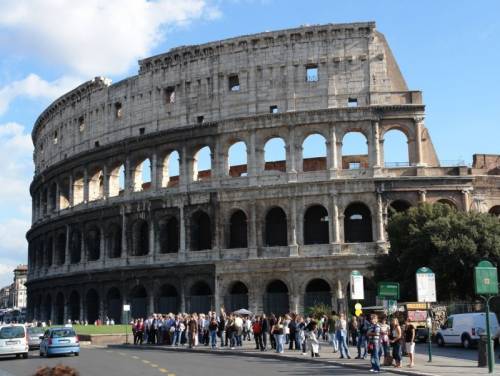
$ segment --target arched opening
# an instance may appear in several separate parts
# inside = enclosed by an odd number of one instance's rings
[[[58,190],[57,185],[55,182],[51,184],[49,191],[49,210],[52,212],[56,211],[57,207],[57,200]]]
[[[211,158],[211,150],[209,146],[204,146],[197,151],[194,155],[192,167],[193,167],[193,172],[192,181],[200,181],[209,180],[211,177],[211,167],[212,163]]]
[[[80,262],[81,258],[81,234],[80,230],[76,229],[72,229],[71,233],[70,244],[70,260],[71,264],[75,264]]]
[[[46,322],[53,320],[52,319],[52,299],[50,295],[47,295],[44,302],[44,307],[43,312],[44,310],[43,317]]]
[[[264,150],[264,162],[265,160],[264,170],[269,171],[277,171],[286,172],[286,143],[282,138],[276,137],[270,139],[265,143]]]
[[[72,322],[81,320],[80,319],[80,298],[79,294],[75,291],[73,291],[70,296],[69,301],[69,317]]]
[[[240,281],[236,281],[238,282],[234,282],[229,290],[229,295],[225,297],[225,308],[227,312],[232,312],[242,308],[244,309],[248,309],[248,289],[246,285]]]
[[[83,203],[84,195],[84,179],[83,172],[80,171],[75,173],[73,183],[73,205],[77,205]]]
[[[268,314],[282,315],[289,312],[289,305],[288,288],[285,283],[280,280],[274,280],[267,285],[266,292],[264,296],[264,311]]]
[[[89,201],[93,201],[104,198],[104,191],[103,174],[102,169],[96,168],[89,173],[88,188]]]
[[[188,299],[188,312],[205,313],[211,310],[212,304],[212,292],[210,287],[206,282],[198,281],[191,287],[190,291],[190,295]]]
[[[58,265],[62,265],[65,263],[66,259],[66,235],[65,233],[61,233],[57,236],[56,247],[56,261]]]
[[[131,314],[132,318],[146,318],[148,311],[147,294],[146,290],[143,286],[139,285],[135,286],[130,295],[131,299]]]
[[[149,190],[151,186],[152,166],[150,158],[146,158],[138,163],[133,171],[133,188],[134,192],[137,192]]]
[[[176,217],[170,217],[160,223],[160,253],[174,253],[178,252],[179,248],[179,223]]]
[[[231,145],[228,150],[228,175],[232,177],[247,176],[247,150],[245,142],[240,141]]]
[[[161,313],[177,313],[179,310],[179,302],[177,289],[173,286],[169,284],[166,284],[160,287],[160,293],[158,303],[158,311]]]
[[[86,317],[89,324],[94,324],[95,322],[99,317],[99,296],[95,289],[91,289],[87,292],[86,297]]]
[[[55,308],[55,323],[58,324],[64,324],[64,305],[65,305],[63,293],[59,292],[56,297]]]
[[[59,189],[59,196],[60,208],[61,210],[65,209],[69,207],[70,199],[70,182],[68,177],[64,177],[61,181]]]
[[[305,213],[304,218],[304,242],[306,245],[313,244],[329,244],[329,223],[328,212],[323,206],[319,205],[315,205],[308,208]]]
[[[288,243],[287,224],[287,220],[285,212],[279,207],[274,207],[267,212],[265,220],[265,242],[266,246],[286,246]]]
[[[43,267],[44,265],[44,256],[46,252],[45,243],[43,240],[40,240],[36,253],[36,262],[39,268]]]
[[[51,237],[50,236],[47,240],[45,250],[45,262],[46,266],[52,266],[53,262],[53,238]]]
[[[353,132],[349,132],[344,135],[342,142],[342,169],[365,169],[369,167],[368,148],[367,140],[365,136],[360,132],[355,131]]]
[[[402,200],[396,200],[391,202],[390,206],[389,210],[390,209],[388,214],[390,215],[393,213],[405,212],[406,211],[411,207],[411,205],[408,201]]]
[[[439,199],[437,202],[441,204],[446,205],[455,210],[457,210],[458,209],[456,204],[452,200],[446,199]]]
[[[122,297],[119,289],[113,286],[108,292],[106,296],[107,298],[107,317],[111,320],[112,318],[116,324],[121,323],[122,319]]]
[[[48,195],[47,189],[45,187],[41,192],[41,202],[42,212],[43,214],[47,214],[48,199],[47,195]]]
[[[134,256],[143,256],[149,254],[149,226],[147,220],[139,219],[134,223],[133,228],[132,241],[133,239],[132,254]]]
[[[372,233],[372,223],[370,209],[362,203],[352,203],[345,209],[344,216],[344,239],[346,243],[371,242],[373,238]]]
[[[327,156],[326,139],[322,135],[318,134],[312,134],[305,138],[302,145],[303,172],[311,171],[326,170],[327,162]]]
[[[100,257],[101,235],[100,228],[93,226],[88,229],[86,233],[85,242],[87,257],[89,261],[97,261]]]
[[[305,293],[304,302],[304,308],[312,307],[318,305],[323,305],[331,307],[331,292],[330,285],[323,279],[313,279],[307,284]]]
[[[125,187],[125,168],[123,164],[119,164],[112,168],[110,173],[109,180],[108,185],[109,183],[109,196],[114,197],[122,195],[124,191]]]
[[[122,229],[120,225],[116,224],[111,224],[108,229],[107,236],[107,252],[109,258],[117,258],[121,257],[122,247]]]
[[[191,242],[192,244],[191,249],[195,251],[212,249],[212,238],[211,223],[210,218],[207,213],[201,211],[197,211],[192,215],[191,238]]]
[[[237,210],[231,215],[230,222],[230,231],[229,248],[246,248],[248,244],[247,237],[247,218],[245,213],[241,210]]]
[[[180,159],[178,151],[175,150],[168,153],[163,162],[162,183],[161,187],[174,187],[179,184],[180,168]]]
[[[499,218],[500,218],[500,205],[495,205],[497,206],[493,206],[489,211],[489,214],[491,214]]]
[[[392,129],[385,133],[383,137],[383,149],[384,165],[386,168],[397,167],[402,167],[409,166],[409,158],[408,139],[405,133],[397,129]]]

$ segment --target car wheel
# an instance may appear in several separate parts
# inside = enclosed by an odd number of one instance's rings
[[[27,359],[28,357],[28,353],[23,353],[25,354],[22,354],[23,359]]]
[[[445,343],[443,337],[441,335],[437,335],[436,340],[437,345],[440,347],[444,347]]]
[[[469,335],[466,334],[462,336],[462,345],[464,349],[470,349],[471,347],[471,340]]]
[[[16,359],[19,359],[21,356],[21,354],[17,354],[15,355]]]
[[[74,354],[75,356],[79,356],[79,352],[75,352]]]

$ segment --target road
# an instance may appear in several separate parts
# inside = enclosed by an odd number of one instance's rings
[[[39,358],[38,352],[31,352],[29,359],[0,358],[0,376],[26,376],[33,375],[37,368],[47,365],[52,366],[59,364],[64,364],[78,369],[81,376],[123,376],[127,375],[154,376],[254,376],[279,376],[340,375],[366,375],[368,372],[328,365],[266,359],[241,357],[228,355],[224,356],[215,356],[208,353],[167,352],[158,350],[109,349],[90,347],[82,347],[80,357],[73,357]]]

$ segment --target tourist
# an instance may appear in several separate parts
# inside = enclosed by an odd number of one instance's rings
[[[331,311],[331,314],[327,321],[327,324],[328,338],[333,348],[334,353],[338,352],[338,341],[336,333],[336,328],[338,317],[335,311]]]
[[[340,352],[340,358],[346,358],[351,359],[350,353],[349,350],[347,343],[347,322],[343,313],[341,313],[339,318],[337,322],[337,340]]]
[[[391,365],[392,363],[392,356],[390,355],[390,351],[389,336],[390,328],[388,324],[387,323],[387,318],[384,316],[381,321],[380,326],[380,347],[379,358],[383,353],[384,359],[384,365]]]
[[[356,359],[366,359],[367,355],[367,332],[370,325],[370,324],[367,319],[363,316],[362,315],[359,319],[358,326],[357,349],[358,353]]]
[[[412,368],[416,365],[414,364],[415,342],[415,336],[416,332],[415,328],[412,324],[410,318],[407,318],[406,322],[405,331],[404,330],[405,336],[405,343],[406,351],[409,357],[410,365],[409,363],[408,367]]]
[[[284,352],[284,327],[283,323],[286,319],[283,317],[279,317],[279,318],[274,325],[272,331],[272,335],[273,333],[276,347],[276,352],[280,354]]]
[[[401,361],[402,357],[401,350],[401,339],[402,335],[401,328],[399,324],[399,320],[396,318],[392,319],[391,327],[390,342],[392,346],[392,356],[395,361],[395,368],[401,368]]]
[[[371,367],[370,372],[380,373],[380,352],[379,354],[380,347],[380,326],[378,323],[378,318],[376,314],[372,314],[370,318],[371,325],[367,333],[367,335],[369,342],[369,346],[371,357]]]
[[[316,321],[310,321],[308,325],[307,325],[305,329],[306,331],[306,343],[307,345],[306,350],[308,347],[311,351],[311,357],[320,357],[319,352],[319,341],[317,335],[317,325]]]
[[[208,327],[210,338],[211,348],[216,350],[217,346],[217,335],[219,327],[219,325],[216,318],[215,313],[214,314],[211,319],[209,324]]]

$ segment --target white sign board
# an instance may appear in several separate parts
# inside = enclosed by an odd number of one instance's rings
[[[363,300],[364,298],[364,286],[363,275],[357,271],[353,271],[351,274],[350,279],[350,286],[351,300]]]
[[[429,271],[420,271],[421,269],[416,273],[417,293],[417,298],[418,302],[432,303],[436,301],[436,294],[435,275],[430,269],[426,269]]]
[[[130,305],[123,305],[123,311],[125,312],[129,312],[130,310]]]

